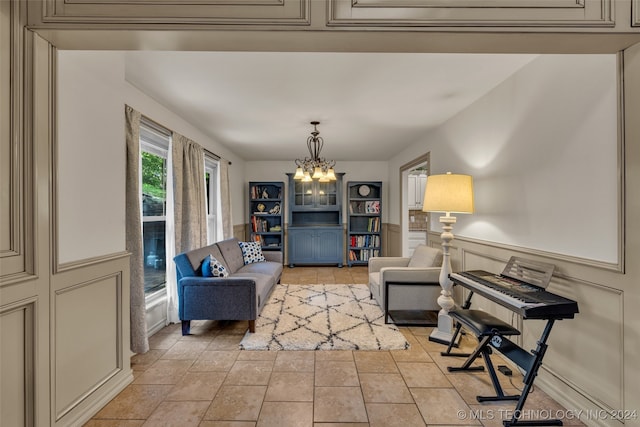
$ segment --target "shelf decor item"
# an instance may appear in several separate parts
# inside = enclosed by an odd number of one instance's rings
[[[367,265],[370,258],[381,255],[382,242],[381,235],[381,210],[382,182],[377,181],[373,182],[347,182],[348,221],[348,237],[347,262],[349,266],[356,265]]]
[[[249,236],[248,241],[252,241],[260,243],[262,250],[276,250],[283,251],[284,247],[283,226],[283,213],[281,208],[283,201],[282,196],[283,194],[284,182],[249,182]]]
[[[456,222],[456,218],[450,213],[458,213],[469,214],[474,212],[473,178],[468,175],[453,174],[449,172],[441,175],[431,175],[427,177],[423,206],[423,212],[441,212],[446,214],[438,219],[443,225],[443,231],[441,235],[443,259],[439,280],[442,289],[441,294],[437,301],[441,308],[438,317],[438,326],[428,338],[433,341],[445,344],[449,344],[453,338],[453,325],[449,312],[454,306],[454,301],[451,295],[453,284],[449,277],[452,272],[449,249],[454,236],[452,232],[453,226]]]
[[[307,146],[310,156],[303,159],[295,159],[296,171],[292,179],[308,182],[317,179],[321,182],[337,181],[334,168],[336,163],[334,160],[329,160],[319,156],[324,144],[323,138],[319,136],[320,132],[317,129],[317,125],[321,123],[318,121],[309,122],[314,126],[314,130],[307,139]]]

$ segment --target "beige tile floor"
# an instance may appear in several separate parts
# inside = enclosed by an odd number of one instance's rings
[[[150,338],[150,352],[132,357],[134,381],[84,425],[90,427],[174,426],[227,427],[311,426],[320,427],[406,427],[436,425],[501,426],[501,419],[511,415],[516,402],[478,403],[475,397],[479,394],[491,394],[493,390],[487,373],[449,373],[445,367],[458,365],[461,359],[441,357],[440,353],[445,347],[427,340],[431,328],[401,327],[402,332],[412,346],[409,350],[379,351],[239,351],[238,345],[246,331],[246,322],[193,321],[192,336],[181,336],[179,324],[168,326]],[[366,268],[305,268],[284,269],[282,283],[366,283]],[[524,416],[538,417],[564,409],[538,388],[528,398]],[[511,379],[498,374],[505,392],[515,394],[522,385],[522,378],[516,371]],[[476,342],[466,336],[461,347],[473,348]],[[565,425],[580,424],[577,420],[565,419]]]

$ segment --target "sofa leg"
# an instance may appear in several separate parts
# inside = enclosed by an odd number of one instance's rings
[[[255,333],[255,320],[250,320],[248,321],[249,327],[249,332],[251,333]]]
[[[183,336],[188,335],[190,335],[190,320],[182,320],[182,334]]]

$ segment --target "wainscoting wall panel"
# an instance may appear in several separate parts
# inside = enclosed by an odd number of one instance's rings
[[[31,426],[34,422],[34,364],[35,357],[34,348],[34,301],[28,301],[23,303],[6,307],[0,311],[0,337],[2,337],[2,344],[0,348],[0,376],[2,380],[0,384],[0,426]]]
[[[549,286],[549,291],[578,301],[580,311],[575,318],[555,322],[548,342],[549,346],[537,383],[556,400],[568,409],[616,410],[624,407],[623,360],[624,349],[623,330],[624,321],[623,314],[623,292],[605,285],[591,282],[585,277],[571,277],[566,272],[576,270],[575,262],[557,259],[551,254],[547,257],[526,249],[493,244],[487,245],[477,241],[458,237],[453,241],[452,262],[454,271],[479,269],[499,273],[512,255],[554,264],[556,268],[554,276]],[[488,311],[522,331],[522,335],[516,341],[525,349],[530,350],[535,348],[546,322],[538,320],[524,320],[506,308],[476,295],[473,300],[473,307]],[[438,233],[429,232],[430,246],[438,247],[441,243]],[[585,265],[579,274],[591,277],[598,268]],[[456,295],[458,302],[462,302],[463,295],[458,288]]]
[[[604,409],[613,410],[623,407],[622,393],[623,387],[623,320],[623,292],[577,279],[554,278],[549,287],[550,291],[578,301],[580,311],[574,319],[560,321],[555,323],[549,341],[549,349],[545,358],[544,368],[556,378],[583,392]],[[538,321],[524,321],[523,340],[527,348],[535,348],[536,341],[542,332],[545,323]],[[578,358],[582,361],[579,365],[573,362]],[[570,365],[573,369],[565,369]]]
[[[400,225],[396,224],[392,224],[386,223],[383,227],[383,238],[384,256],[402,256],[402,243],[401,230]]]
[[[54,300],[55,326],[55,383],[56,417],[60,418],[79,401],[119,370],[122,366],[119,338],[123,335],[120,321],[122,285],[121,276],[118,274],[75,285],[56,292]]]
[[[129,258],[127,253],[105,257],[101,263],[98,258],[74,268],[67,266],[52,277],[53,300],[51,306],[53,354],[52,359],[53,370],[52,375],[52,411],[56,424],[65,425],[86,421],[95,411],[124,387],[132,378],[129,361],[130,356],[129,309]]]
[[[26,16],[26,9],[23,2],[8,2],[2,1],[0,7],[0,138],[3,142],[0,147],[0,287],[7,283],[23,280],[33,273],[33,253],[34,249],[33,232],[34,205],[31,198],[33,195],[32,164],[29,160],[33,150],[32,141],[24,139],[23,93],[24,87],[23,75],[24,69],[24,38],[22,26]]]
[[[162,24],[173,23],[241,25],[307,25],[309,21],[309,0],[192,0],[187,3],[177,0],[152,1],[146,0],[109,0],[105,1],[59,0],[44,0],[37,6],[41,8],[42,22],[55,23],[119,23]]]
[[[571,0],[530,0],[525,2],[518,0],[421,0],[399,2],[391,0],[330,0],[330,25],[356,26],[522,26],[543,27],[566,26],[597,27],[610,27],[614,25],[614,0],[594,0],[581,1]]]

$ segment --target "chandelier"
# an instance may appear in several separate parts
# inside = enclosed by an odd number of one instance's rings
[[[336,162],[333,160],[329,160],[319,156],[324,143],[323,139],[319,135],[320,131],[317,131],[317,125],[321,123],[318,121],[309,122],[315,127],[306,141],[310,156],[303,159],[296,159],[295,163],[297,167],[295,172],[294,179],[306,182],[312,181],[312,179],[317,179],[321,182],[327,182],[336,180],[334,168]]]

